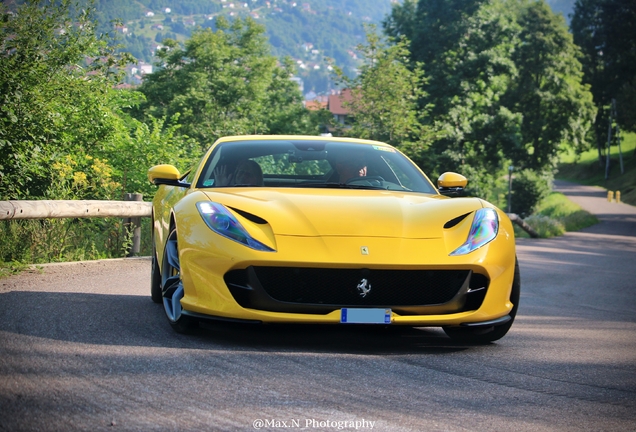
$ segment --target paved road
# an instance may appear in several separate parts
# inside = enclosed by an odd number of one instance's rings
[[[607,190],[596,186],[584,186],[560,180],[556,180],[554,186],[555,190],[565,194],[568,198],[580,206],[585,210],[596,215],[599,219],[600,223],[585,230],[585,232],[606,235],[629,236],[636,236],[636,207],[623,203],[609,202]]]
[[[602,224],[554,239],[519,239],[518,246],[522,280],[522,295],[518,319],[508,335],[497,343],[480,347],[453,345],[439,329],[410,329],[399,331],[348,328],[212,326],[192,336],[175,335],[167,324],[160,307],[148,298],[149,260],[139,259],[48,266],[40,272],[26,273],[0,281],[0,430],[66,431],[71,430],[131,430],[148,431],[251,430],[258,419],[271,422],[263,430],[372,430],[405,431],[579,430],[636,431],[636,238],[631,213],[618,217],[619,209],[599,200],[590,209],[601,214]],[[585,189],[562,187],[566,194],[592,200]]]

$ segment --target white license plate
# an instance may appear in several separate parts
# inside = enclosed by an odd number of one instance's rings
[[[369,308],[343,308],[341,311],[341,323],[362,324],[391,324],[391,309]]]

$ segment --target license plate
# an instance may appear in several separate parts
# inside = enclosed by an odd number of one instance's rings
[[[369,308],[343,308],[341,311],[341,323],[362,324],[391,324],[391,309]]]

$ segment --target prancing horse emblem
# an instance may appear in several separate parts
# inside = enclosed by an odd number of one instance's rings
[[[363,278],[357,286],[357,288],[360,292],[358,294],[364,298],[370,292],[371,288],[371,284],[369,284],[367,279]]]

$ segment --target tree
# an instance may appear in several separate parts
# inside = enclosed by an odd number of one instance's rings
[[[636,121],[633,115],[633,108],[636,104],[636,33],[633,28],[633,24],[636,20],[636,3],[631,0],[576,0],[571,23],[571,29],[575,43],[580,46],[583,53],[582,62],[585,82],[591,85],[591,90],[597,110],[595,129],[596,140],[599,151],[599,159],[607,140],[607,127],[612,98],[618,100],[618,123],[625,130],[636,131]]]
[[[519,19],[520,26],[519,43],[512,57],[518,69],[518,76],[512,83],[508,96],[511,109],[523,115],[521,128],[522,146],[514,149],[510,156],[516,166],[540,171],[554,169],[558,152],[564,145],[579,152],[587,149],[586,136],[593,122],[595,111],[588,85],[582,85],[582,68],[578,58],[580,52],[574,44],[561,15],[555,15],[543,0],[530,3],[522,9]]]
[[[503,98],[517,72],[512,56],[519,30],[513,10],[501,1],[465,0],[419,0],[415,14],[398,12],[399,8],[394,7],[394,12],[384,23],[386,32],[411,32],[411,58],[413,62],[422,62],[427,72],[427,80],[423,89],[427,95],[420,100],[420,108],[432,106],[431,117],[443,133],[432,145],[424,165],[429,173],[435,175],[448,170],[463,172],[470,177],[473,191],[479,194],[492,188],[491,176],[504,165],[505,150],[519,145],[521,116],[504,105]],[[412,9],[412,2],[406,3],[402,7]]]
[[[78,16],[70,16],[70,1],[52,2],[40,6],[40,2],[29,0],[14,13],[9,13],[4,4],[0,4],[0,114],[0,199],[15,199],[47,196],[54,199],[56,186],[54,165],[69,155],[76,164],[73,172],[90,172],[97,153],[110,141],[116,138],[122,131],[123,125],[120,119],[113,114],[112,103],[117,96],[113,86],[119,79],[116,70],[128,61],[129,57],[116,55],[106,39],[96,37],[90,10],[81,10]],[[103,197],[108,191],[75,188],[76,197]],[[74,178],[81,183],[81,175]]]
[[[411,142],[426,143],[426,138],[430,138],[420,122],[427,112],[418,110],[418,101],[423,95],[421,90],[423,73],[419,65],[408,67],[408,41],[402,39],[389,47],[380,39],[373,25],[367,28],[367,43],[357,47],[363,61],[359,75],[353,78],[347,77],[341,70],[337,69],[337,75],[347,88],[351,89],[352,101],[344,103],[349,107],[353,119],[352,128],[346,131],[347,135],[368,139],[383,141],[398,146]]]
[[[270,55],[263,28],[251,19],[237,19],[231,24],[220,16],[216,22],[216,32],[209,28],[195,30],[182,48],[174,41],[163,41],[168,48],[159,52],[159,70],[146,78],[139,89],[146,96],[147,102],[141,107],[144,112],[158,118],[178,114],[182,133],[196,139],[204,149],[221,136],[283,131],[291,129],[285,123],[299,126],[297,133],[303,131],[301,125],[305,123],[298,116],[306,115],[301,103],[302,97],[298,88],[289,78],[291,74],[291,66],[289,62],[280,67],[274,57]]]
[[[540,170],[553,168],[555,153],[567,142],[573,142],[576,148],[582,149],[593,109],[589,102],[589,91],[582,85],[580,66],[576,58],[578,53],[567,33],[563,22],[554,15],[543,1],[489,0],[411,0],[393,7],[393,12],[384,22],[385,31],[391,35],[404,34],[411,39],[411,60],[424,63],[428,78],[423,88],[427,95],[420,102],[420,107],[433,106],[431,116],[445,133],[432,144],[428,171],[455,170],[470,174],[474,191],[486,192],[493,187],[494,179],[511,163]]]

